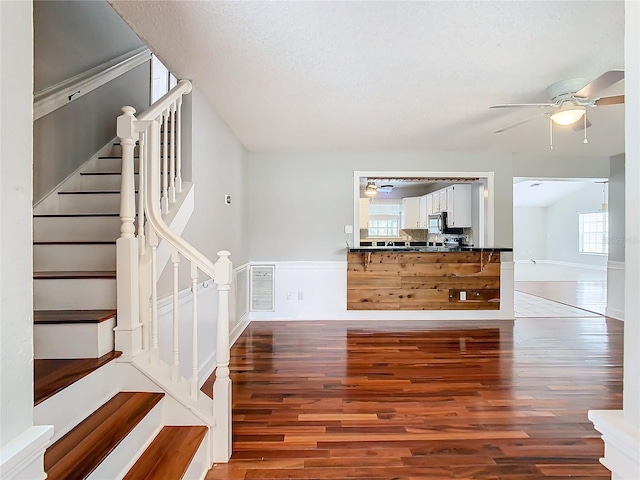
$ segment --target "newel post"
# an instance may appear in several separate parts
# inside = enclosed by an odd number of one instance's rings
[[[213,462],[228,462],[232,452],[232,395],[229,365],[230,359],[229,332],[229,292],[231,284],[233,267],[229,258],[230,252],[221,250],[218,254],[219,258],[214,265],[214,275],[213,279],[217,287],[219,297],[218,302],[216,361],[216,377],[213,388],[214,414],[216,425],[214,433]]]
[[[135,192],[134,169],[134,154],[135,144],[138,139],[138,134],[135,129],[135,108],[128,106],[122,108],[123,114],[117,118],[117,134],[120,139],[122,148],[121,201],[120,213],[121,225],[121,234],[116,243],[117,261],[116,277],[117,281],[117,325],[115,329],[115,349],[122,351],[124,358],[130,358],[140,352],[142,339],[141,330],[142,325],[139,320],[138,244],[135,234]]]

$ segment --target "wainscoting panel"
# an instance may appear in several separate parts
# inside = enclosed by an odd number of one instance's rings
[[[276,262],[260,262],[275,265],[275,309],[271,312],[262,312],[250,311],[249,320],[351,320],[382,319],[426,320],[447,319],[455,320],[484,319],[513,319],[513,263],[510,259],[506,262],[503,255],[501,265],[501,310],[485,311],[416,311],[412,310],[396,311],[347,311],[347,261]]]

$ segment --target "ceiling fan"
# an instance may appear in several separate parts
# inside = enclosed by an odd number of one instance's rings
[[[500,104],[491,106],[490,108],[516,108],[525,107],[544,108],[548,110],[500,129],[493,133],[500,133],[506,131],[542,116],[549,116],[552,122],[562,126],[572,125],[575,130],[587,129],[591,124],[586,118],[586,111],[588,107],[597,107],[624,103],[624,95],[618,95],[599,97],[598,94],[610,86],[616,83],[624,78],[624,70],[611,70],[604,73],[590,83],[582,78],[576,78],[559,81],[546,88],[549,98],[549,103],[532,103]],[[584,117],[584,122],[578,121]]]

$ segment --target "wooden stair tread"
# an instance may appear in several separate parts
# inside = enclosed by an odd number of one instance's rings
[[[87,175],[91,176],[95,176],[116,175],[121,175],[121,172],[117,172],[115,171],[113,172],[80,172],[80,175],[83,176]],[[139,175],[139,173],[134,171],[134,175]]]
[[[76,191],[59,191],[58,194],[61,195],[73,195],[106,194],[110,195],[113,194],[120,194],[120,190],[80,190]]]
[[[117,241],[113,240],[114,241],[34,241],[33,244],[36,245],[115,245]]]
[[[98,159],[122,159],[122,155],[112,155],[110,156],[99,156]],[[136,155],[132,158],[137,159],[140,157],[137,155]]]
[[[116,271],[44,271],[42,272],[33,272],[33,279],[109,279],[116,278]]]
[[[128,392],[120,392],[112,398],[46,450],[44,458],[44,464],[49,480],[63,479],[68,480],[85,479],[129,433],[162,398],[164,393]]]
[[[122,352],[116,351],[112,351],[98,358],[72,359],[38,359],[34,360],[34,405],[37,405],[72,384],[106,364],[120,356]]]
[[[122,480],[173,480],[182,478],[208,430],[206,426],[165,426]]]
[[[34,214],[33,217],[42,218],[59,218],[80,217],[119,217],[120,213],[67,213],[61,214],[55,213],[57,214]]]
[[[58,324],[71,323],[75,324],[82,323],[100,323],[110,319],[116,316],[116,309],[97,309],[93,310],[38,310],[34,311],[34,324]]]

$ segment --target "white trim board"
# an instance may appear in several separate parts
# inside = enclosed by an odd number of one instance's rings
[[[608,268],[605,266],[587,264],[568,262],[559,261],[553,260],[536,260],[537,264],[538,263],[563,266],[579,268],[593,269],[594,270],[604,271]]]
[[[44,452],[48,445],[53,434],[53,426],[48,425],[44,426],[32,426],[4,446],[0,451],[0,473],[3,479],[9,480],[14,479],[18,480],[27,478],[32,479],[43,479],[47,476],[44,471]]]
[[[34,95],[33,112],[34,121],[83,96],[126,73],[144,63],[151,60],[151,52],[148,48],[143,46],[133,50],[118,57],[45,89]]]

